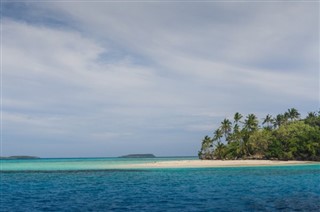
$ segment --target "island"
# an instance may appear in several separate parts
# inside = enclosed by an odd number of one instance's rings
[[[127,154],[129,155],[120,156],[120,158],[155,158],[156,156],[152,154]]]
[[[290,160],[303,161],[320,161],[320,111],[314,112],[310,112],[303,119],[297,109],[292,108],[284,112],[273,117],[269,114],[267,114],[260,125],[259,118],[254,114],[249,114],[245,117],[238,112],[234,114],[233,119],[225,118],[217,129],[213,130],[213,135],[204,137],[201,144],[201,148],[198,154],[199,158],[203,160],[279,160],[286,161]]]
[[[41,159],[39,157],[33,156],[25,156],[21,155],[23,156],[12,156],[4,157],[0,157],[0,159],[6,159],[4,160],[13,159]]]

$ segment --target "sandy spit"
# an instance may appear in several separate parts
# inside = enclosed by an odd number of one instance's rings
[[[292,165],[315,164],[319,164],[320,166],[320,162],[306,161],[287,161],[265,160],[179,160],[177,161],[168,161],[154,162],[139,164],[132,164],[123,166],[120,168],[199,168],[204,167],[202,168],[209,167],[228,167],[249,166],[267,166],[288,165]]]

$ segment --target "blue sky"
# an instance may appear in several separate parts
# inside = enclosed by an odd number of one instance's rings
[[[196,155],[203,137],[211,134],[224,117],[231,118],[236,111],[243,114],[256,113],[261,119],[267,114],[279,114],[294,106],[303,114],[319,109],[319,2],[247,2],[141,2],[73,1],[65,2],[43,1],[2,2],[2,107],[2,155],[34,155],[42,157],[92,157],[115,156],[132,153],[153,153],[159,156]]]

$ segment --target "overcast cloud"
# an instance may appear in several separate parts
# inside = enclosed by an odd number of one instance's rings
[[[41,2],[3,2],[2,22],[3,132],[2,155],[35,155],[43,157],[63,157],[116,156],[131,153],[153,153],[159,156],[196,155],[203,135],[211,134],[224,117],[232,117],[235,112],[258,114],[261,119],[267,114],[277,114],[295,106],[302,114],[319,109],[319,2],[186,2],[182,3],[170,2]]]

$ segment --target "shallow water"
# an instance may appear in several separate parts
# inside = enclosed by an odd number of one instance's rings
[[[152,162],[166,161],[177,160],[199,160],[195,157],[158,157],[156,158],[56,158],[30,159],[0,160],[0,170],[5,171],[36,171],[45,170],[49,171],[58,170],[95,170],[116,169],[123,165],[136,164]]]
[[[164,169],[123,170],[111,169],[104,170],[74,169],[43,169],[43,164],[41,170],[35,170],[35,165],[33,164],[33,170],[20,169],[1,171],[1,211],[141,211],[295,211],[320,211],[320,165],[302,165],[296,166],[262,167],[214,168]],[[35,159],[27,163],[38,163]],[[142,160],[136,160],[131,162],[138,163]],[[70,163],[78,161],[74,159]],[[91,160],[93,159],[79,159],[81,160]]]

